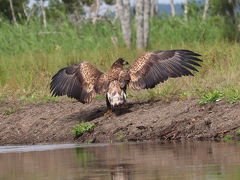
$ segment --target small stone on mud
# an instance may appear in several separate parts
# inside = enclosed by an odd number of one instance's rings
[[[146,129],[146,127],[144,126],[137,126],[136,128],[140,129],[141,130]]]
[[[205,120],[205,125],[209,126],[212,122],[210,121],[212,120]]]

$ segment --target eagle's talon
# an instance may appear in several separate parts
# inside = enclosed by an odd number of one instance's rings
[[[112,109],[108,109],[107,112],[104,113],[104,115],[108,115],[112,114]]]

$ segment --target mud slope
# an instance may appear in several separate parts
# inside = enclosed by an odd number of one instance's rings
[[[86,105],[76,102],[53,102],[42,104],[28,105],[17,110],[13,114],[6,115],[6,109],[9,109],[8,105],[0,104],[0,145],[15,144],[55,143],[76,142],[104,142],[125,141],[162,140],[211,139],[218,138],[226,133],[232,133],[240,128],[240,102],[233,104],[228,104],[222,101],[205,105],[199,105],[196,100],[186,101],[177,101],[169,103],[158,101],[147,101],[139,102],[135,101],[129,103],[129,109],[115,111],[113,115],[103,116],[106,109],[104,100],[98,100],[90,104]],[[96,124],[93,130],[76,139],[71,132],[73,126],[80,121],[88,121]]]

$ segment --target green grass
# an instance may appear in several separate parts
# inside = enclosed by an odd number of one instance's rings
[[[240,135],[240,129],[239,129],[234,132],[238,135]]]
[[[0,97],[0,103],[7,103],[7,101],[5,97]]]
[[[73,127],[72,132],[75,137],[78,137],[91,130],[95,127],[95,124],[93,123],[80,123],[82,124],[78,124]]]
[[[231,104],[236,103],[239,99],[240,101],[240,91],[237,89],[229,89],[228,92],[227,97],[226,97],[228,102]]]
[[[126,136],[127,135],[125,135],[122,133],[118,133],[116,137],[116,140],[122,142],[123,142]]]
[[[3,112],[3,115],[10,115],[16,112],[19,108],[15,107],[11,107],[7,109]]]
[[[220,91],[216,90],[212,92],[208,92],[208,93],[201,96],[201,100],[197,103],[201,104],[205,104],[218,101],[222,99],[224,95],[224,93]]]
[[[223,137],[223,141],[226,142],[232,142],[234,137],[232,136],[234,135],[226,135]]]
[[[37,102],[56,101],[62,98],[51,98],[49,91],[49,84],[53,75],[61,68],[83,60],[91,63],[102,71],[106,71],[110,66],[118,57],[122,57],[132,62],[143,52],[135,49],[135,40],[136,30],[133,28],[133,44],[132,48],[126,48],[123,43],[119,23],[117,22],[114,29],[106,22],[99,22],[95,26],[86,22],[77,27],[66,21],[54,23],[50,21],[46,30],[43,29],[40,22],[34,20],[28,25],[13,26],[5,21],[0,21],[0,97],[1,101],[5,101],[18,100],[22,102]],[[150,38],[148,51],[154,50],[175,49],[189,49],[202,54],[203,62],[199,72],[195,73],[195,77],[184,77],[175,79],[171,79],[151,90],[144,90],[137,93],[130,90],[129,97],[138,98],[163,98],[169,100],[177,98],[183,99],[194,98],[199,98],[208,101],[214,101],[215,95],[213,92],[218,91],[222,94],[221,98],[225,98],[230,103],[234,103],[240,99],[240,67],[240,44],[233,42],[229,42],[226,38],[224,28],[226,25],[221,17],[214,17],[205,22],[199,19],[190,19],[188,23],[179,18],[152,18],[151,23]],[[118,38],[118,47],[114,46],[111,40],[114,35]],[[44,34],[41,32],[53,32],[55,33]],[[135,21],[132,26],[135,27]]]

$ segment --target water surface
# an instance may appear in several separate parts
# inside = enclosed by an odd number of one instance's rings
[[[183,143],[136,143],[114,144],[77,145],[73,144],[57,145],[16,146],[8,146],[0,147],[0,180],[36,180],[40,179],[49,180],[134,180],[183,179],[194,179],[198,180],[205,179],[210,180],[221,179],[240,180],[240,145],[236,143],[192,142],[187,142]]]

